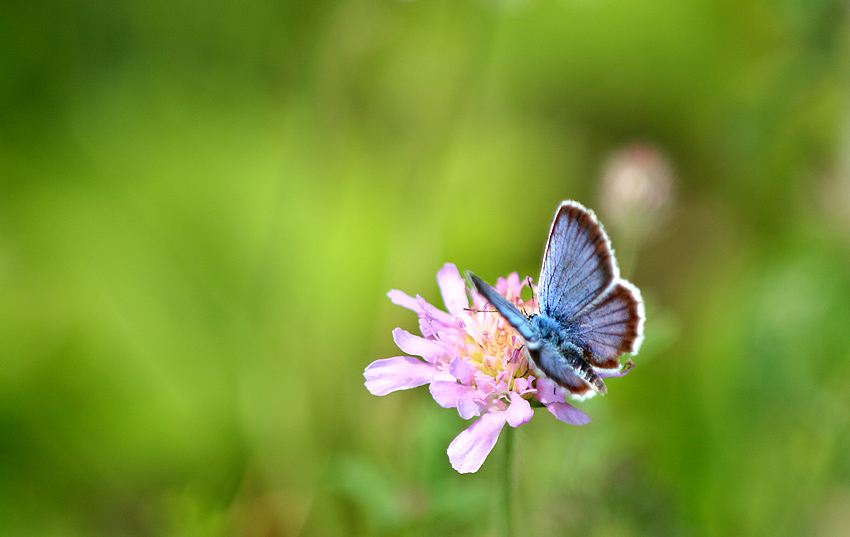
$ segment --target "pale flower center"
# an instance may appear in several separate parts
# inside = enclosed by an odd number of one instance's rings
[[[508,392],[513,388],[513,379],[528,376],[528,365],[524,341],[514,328],[496,311],[483,311],[474,313],[471,318],[478,323],[478,328],[483,336],[480,342],[475,342],[470,335],[467,340],[468,361],[474,365],[483,373],[494,378],[495,383],[502,381],[506,383]],[[508,296],[523,311],[532,311],[532,301],[527,302]]]

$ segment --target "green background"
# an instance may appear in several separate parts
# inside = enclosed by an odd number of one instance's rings
[[[504,531],[503,485],[510,482],[517,535],[837,536],[850,534],[850,9],[839,1],[686,1],[526,0],[294,2],[35,2],[4,2],[0,22],[0,534],[64,536],[501,535]],[[579,404],[594,423],[572,428],[543,411],[515,432],[513,469],[507,469],[501,443],[477,474],[459,475],[449,465],[445,448],[469,423],[435,404],[425,388],[375,398],[363,388],[362,369],[375,359],[398,355],[389,332],[397,326],[416,331],[415,314],[390,304],[385,291],[396,288],[441,304],[434,276],[445,261],[492,281],[512,271],[536,277],[550,218],[562,198],[602,207],[600,177],[611,154],[635,142],[654,144],[674,169],[674,192],[665,217],[641,240],[608,225],[624,266],[647,300],[646,342],[630,376],[609,381],[609,395]]]

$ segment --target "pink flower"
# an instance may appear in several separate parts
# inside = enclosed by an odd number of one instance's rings
[[[544,406],[559,420],[575,425],[583,425],[591,421],[587,415],[566,402],[567,391],[545,378],[535,378],[530,372],[523,340],[496,311],[477,311],[485,307],[486,301],[476,293],[470,292],[472,312],[465,283],[454,264],[446,264],[436,275],[447,313],[431,305],[418,295],[414,298],[400,291],[392,290],[387,294],[393,303],[415,311],[419,318],[421,338],[397,327],[393,332],[393,338],[399,348],[410,356],[399,356],[375,361],[365,369],[366,387],[372,394],[382,396],[395,391],[430,384],[430,393],[438,404],[445,408],[455,408],[463,419],[478,418],[448,446],[448,455],[453,468],[463,474],[477,471],[493,448],[505,424],[516,427],[529,421],[533,415],[532,403]],[[496,289],[524,311],[536,312],[536,305],[521,298],[522,284],[516,272],[506,278],[499,278]]]

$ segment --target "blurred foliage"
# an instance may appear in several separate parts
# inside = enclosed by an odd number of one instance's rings
[[[570,198],[598,208],[603,164],[612,153],[633,142],[649,142],[668,158],[676,181],[668,215],[642,240],[610,226],[613,243],[648,302],[647,340],[632,375],[609,383],[610,396],[580,404],[595,422],[571,428],[544,414],[516,431],[515,524],[527,535],[846,535],[850,530],[850,90],[850,28],[847,2],[784,0],[743,2],[474,1],[234,2],[11,2],[0,10],[0,457],[0,533],[7,535],[498,535],[502,532],[501,485],[510,474],[499,446],[478,474],[461,476],[451,470],[444,450],[466,423],[434,404],[424,388],[376,399],[362,387],[362,369],[372,360],[397,354],[389,330],[416,327],[414,315],[389,303],[384,292],[398,288],[440,304],[434,274],[447,260],[492,280],[513,270],[536,277],[548,223],[559,200]]]

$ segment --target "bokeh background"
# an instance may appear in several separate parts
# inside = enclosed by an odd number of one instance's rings
[[[511,480],[515,531],[521,535],[845,536],[850,528],[850,4],[831,0],[710,1],[494,0],[204,2],[10,1],[0,13],[0,535],[105,536],[503,535],[503,485]],[[434,403],[425,388],[375,398],[363,388],[362,370],[370,361],[399,354],[389,334],[396,325],[416,331],[415,314],[391,304],[384,294],[394,287],[441,304],[434,274],[447,261],[492,281],[513,271],[536,277],[551,216],[561,199],[576,199],[597,210],[608,229],[626,275],[642,289],[647,302],[646,342],[630,376],[609,381],[609,395],[579,404],[595,421],[584,427],[566,426],[544,411],[517,431],[511,470],[500,443],[478,474],[459,475],[450,468],[445,447],[468,423]]]

